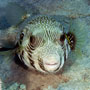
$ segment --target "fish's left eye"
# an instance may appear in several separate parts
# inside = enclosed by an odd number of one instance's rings
[[[64,42],[65,38],[65,34],[62,34],[60,37],[60,41],[63,42]]]

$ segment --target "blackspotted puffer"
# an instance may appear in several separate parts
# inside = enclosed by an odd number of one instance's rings
[[[21,35],[20,36],[19,48],[17,49],[17,53],[21,61],[23,61],[27,67],[28,66],[30,68],[35,69],[41,72],[47,73],[51,72],[49,73],[54,73],[59,71],[63,66],[65,61],[68,57],[68,53],[70,52],[70,47],[66,38],[65,37],[64,30],[63,32],[63,27],[60,23],[49,17],[45,16],[40,16],[38,17],[37,17],[33,19],[29,22],[28,23],[22,31]]]
[[[21,32],[19,41],[16,43],[18,43],[18,47],[15,48],[15,52],[18,56],[21,61],[24,62],[25,65],[31,69],[34,69],[41,72],[46,73],[55,73],[60,71],[64,65],[64,64],[67,59],[70,52],[76,50],[76,49],[79,44],[80,39],[79,36],[81,35],[77,33],[79,33],[81,29],[77,30],[79,31],[73,31],[76,29],[71,30],[67,33],[65,33],[63,27],[60,22],[59,22],[52,18],[47,16],[37,16],[28,22],[22,30]]]

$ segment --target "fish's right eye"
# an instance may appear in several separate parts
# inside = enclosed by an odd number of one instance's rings
[[[21,33],[20,36],[21,41],[22,40],[24,36],[24,33]]]

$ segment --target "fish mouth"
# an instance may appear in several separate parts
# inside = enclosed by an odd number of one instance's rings
[[[45,69],[49,72],[54,72],[59,68],[60,64],[58,63],[44,63],[44,65]]]
[[[53,66],[59,64],[57,63],[45,63],[45,65],[49,66]]]

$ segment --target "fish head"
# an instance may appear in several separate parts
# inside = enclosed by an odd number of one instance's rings
[[[36,21],[33,25],[33,22],[31,22],[26,26],[24,30],[25,30],[24,33],[25,31],[25,36],[22,43],[22,46],[25,47],[24,50],[25,52],[23,61],[25,62],[28,67],[30,66],[31,68],[31,66],[35,68],[37,70],[41,72],[48,73],[53,73],[57,72],[63,67],[65,59],[66,59],[68,55],[68,51],[66,46],[67,44],[67,39],[66,41],[65,36],[63,30],[63,29],[60,23],[50,20],[45,20],[48,18],[44,18],[44,20],[40,21],[41,19],[37,22],[37,20],[34,21]]]

